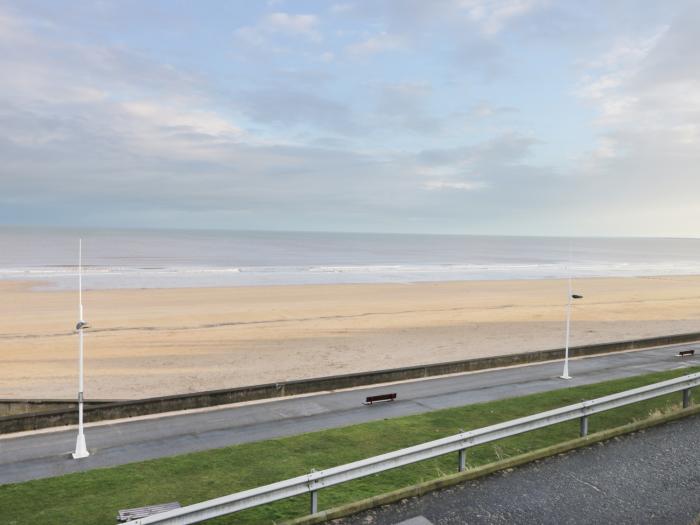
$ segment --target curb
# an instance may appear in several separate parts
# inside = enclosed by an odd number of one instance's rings
[[[467,481],[483,477],[505,469],[521,466],[531,462],[584,447],[620,436],[687,417],[700,414],[700,405],[686,409],[682,409],[659,417],[651,417],[644,420],[606,430],[530,452],[504,460],[485,465],[459,473],[450,475],[361,500],[282,523],[282,525],[311,525],[323,523],[329,520],[344,517],[379,506],[397,502],[407,498],[420,496],[432,491],[451,486]],[[697,520],[690,525],[700,525],[700,515]]]

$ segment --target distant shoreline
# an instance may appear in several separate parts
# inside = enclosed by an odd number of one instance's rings
[[[567,280],[568,276],[534,277],[513,278],[509,277],[487,279],[483,278],[464,279],[408,280],[399,279],[382,281],[376,280],[370,281],[350,280],[335,282],[331,281],[317,282],[271,282],[233,283],[202,285],[191,283],[172,286],[173,282],[169,281],[160,286],[152,282],[144,282],[139,285],[109,286],[109,282],[101,281],[99,286],[95,286],[95,280],[100,280],[87,272],[83,272],[83,284],[84,290],[177,290],[212,289],[265,288],[321,286],[364,286],[387,285],[406,285],[452,283],[472,283],[477,282],[490,283],[556,281]],[[0,274],[0,284],[5,283],[9,285],[13,283],[20,287],[43,292],[69,292],[77,288],[77,271],[74,275],[64,276],[59,283],[48,279],[35,279],[3,278]],[[582,281],[596,279],[668,279],[700,276],[700,271],[696,273],[651,274],[633,275],[596,275],[572,276],[573,281]],[[144,281],[148,281],[148,276],[143,276]]]

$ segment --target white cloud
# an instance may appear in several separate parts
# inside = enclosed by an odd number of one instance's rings
[[[269,39],[277,35],[289,37],[299,37],[312,42],[319,42],[323,39],[319,27],[319,17],[311,14],[291,14],[283,12],[275,12],[266,15],[254,26],[247,26],[239,28],[234,32],[235,37],[241,42],[254,47],[262,47],[267,44]]]
[[[0,151],[0,221],[12,219],[11,202],[34,202],[41,217],[71,215],[71,195],[65,188],[79,188],[93,204],[93,217],[115,224],[135,210],[134,225],[147,209],[164,218],[160,226],[185,226],[193,208],[205,226],[228,226],[218,220],[246,210],[251,220],[236,227],[306,227],[317,224],[346,230],[364,224],[368,230],[430,223],[434,231],[468,223],[488,231],[546,233],[566,227],[552,224],[551,217],[567,213],[576,232],[575,221],[596,221],[597,233],[605,233],[616,209],[628,214],[628,233],[646,233],[634,207],[659,217],[678,204],[686,219],[699,218],[692,201],[700,190],[700,71],[698,19],[691,11],[669,26],[667,18],[678,6],[634,11],[600,0],[595,11],[575,5],[526,0],[446,0],[442,1],[402,0],[317,5],[321,13],[293,14],[277,3],[240,8],[240,18],[254,12],[251,24],[235,32],[243,51],[230,61],[230,50],[210,45],[232,35],[218,24],[198,26],[185,53],[169,58],[167,50],[183,44],[158,17],[148,20],[124,6],[121,18],[104,20],[35,3],[21,3],[9,15],[0,7]],[[123,29],[131,16],[151,32],[138,41],[138,49],[148,49],[149,38],[158,39],[157,53],[139,52]],[[168,14],[190,23],[193,9],[179,6]],[[581,73],[580,85],[562,87],[576,67]],[[592,121],[578,103],[588,104],[599,118]],[[555,76],[533,77],[531,67]],[[592,150],[577,158],[583,143]],[[576,86],[577,99],[566,99]]]
[[[13,31],[0,31],[0,69],[6,73],[0,87],[0,119],[0,140],[27,148],[43,147],[45,151],[68,151],[90,134],[113,150],[123,148],[124,155],[169,155],[174,158],[217,158],[204,144],[214,145],[239,141],[245,135],[242,129],[211,108],[211,103],[200,95],[196,80],[166,64],[158,64],[124,49],[87,45],[55,37],[51,26],[28,18],[12,17],[0,11],[0,26],[10,24]],[[81,151],[81,157],[90,155]]]
[[[544,0],[457,0],[457,5],[467,12],[469,18],[473,21],[478,24],[484,34],[490,36],[498,34],[513,20],[523,16],[549,3]]]
[[[692,51],[700,46],[700,35],[696,29],[700,23],[700,5],[688,4],[687,9],[680,10],[672,23],[650,28],[645,35],[617,37],[606,52],[586,63],[584,76],[577,92],[580,98],[596,110],[595,130],[598,134],[596,147],[582,156],[577,168],[585,176],[589,185],[604,188],[595,198],[611,204],[606,216],[612,222],[621,221],[636,222],[640,230],[647,234],[667,235],[677,229],[687,234],[690,225],[678,223],[675,213],[666,213],[674,208],[692,210],[693,197],[700,189],[697,169],[700,163],[700,61]],[[696,207],[695,224],[700,220],[700,209]]]
[[[261,47],[266,41],[264,34],[258,27],[253,27],[248,26],[239,28],[234,31],[234,37],[240,42],[252,47]]]
[[[485,184],[481,182],[463,182],[441,181],[428,181],[423,184],[423,187],[428,190],[449,190],[472,191],[481,189],[485,187]]]
[[[505,115],[510,115],[518,112],[517,107],[496,105],[483,101],[481,101],[472,108],[471,107],[470,116],[485,119]]]
[[[402,48],[404,44],[402,39],[394,35],[383,32],[376,35],[369,37],[364,40],[357,42],[346,47],[346,52],[351,56],[360,58],[384,52]]]
[[[686,40],[686,45],[694,46],[700,44],[700,39],[689,33],[683,34],[669,26],[663,26],[647,36],[635,39],[628,38],[618,39],[611,49],[595,60],[589,62],[586,73],[577,91],[578,96],[594,105],[598,111],[598,124],[603,132],[649,132],[668,130],[672,137],[674,129],[688,129],[696,123],[687,119],[695,119],[700,111],[700,96],[693,95],[700,92],[700,79],[696,75],[691,64],[682,63],[671,72],[667,66],[677,59],[676,49],[669,47],[668,43],[681,38]]]
[[[174,102],[169,105],[161,102],[143,101],[137,101],[125,102],[120,105],[129,115],[150,123],[154,127],[176,130],[185,130],[189,132],[229,139],[239,139],[243,133],[242,129],[234,125],[214,112],[210,111],[185,109],[183,102]]]
[[[334,14],[342,14],[347,13],[353,10],[355,6],[350,3],[339,3],[331,5],[330,12]]]
[[[317,29],[319,21],[317,15],[301,14],[298,15],[281,12],[276,12],[268,15],[264,18],[261,24],[268,32],[277,32],[292,35],[300,35],[315,41],[320,40],[321,36]]]
[[[375,112],[377,119],[376,127],[391,128],[393,134],[396,129],[409,130],[420,133],[435,133],[448,124],[447,119],[434,116],[431,112],[429,107],[431,98],[433,94],[433,89],[431,85],[425,82],[402,82],[382,85],[379,90]]]

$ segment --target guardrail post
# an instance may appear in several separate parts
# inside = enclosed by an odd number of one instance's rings
[[[310,502],[310,514],[314,514],[318,512],[318,492],[314,490],[310,492],[311,497]]]
[[[690,400],[691,390],[690,388],[683,390],[683,400],[682,404],[683,408],[688,408],[690,404]]]
[[[466,470],[466,457],[467,449],[462,449],[458,451],[459,459],[459,463],[458,467],[460,473]]]
[[[582,416],[580,419],[580,437],[584,437],[587,436],[588,432],[588,416]]]

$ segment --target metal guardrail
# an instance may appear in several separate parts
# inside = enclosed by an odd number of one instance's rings
[[[461,472],[466,466],[466,452],[468,448],[575,419],[580,419],[580,436],[588,434],[588,417],[594,414],[675,392],[683,392],[683,408],[688,407],[690,402],[690,389],[700,384],[700,372],[685,376],[528,416],[478,429],[469,431],[351,463],[311,473],[275,483],[180,508],[129,522],[133,525],[161,524],[180,525],[195,523],[306,493],[311,495],[311,513],[317,512],[317,494],[318,490],[349,481],[458,451],[458,467]]]

